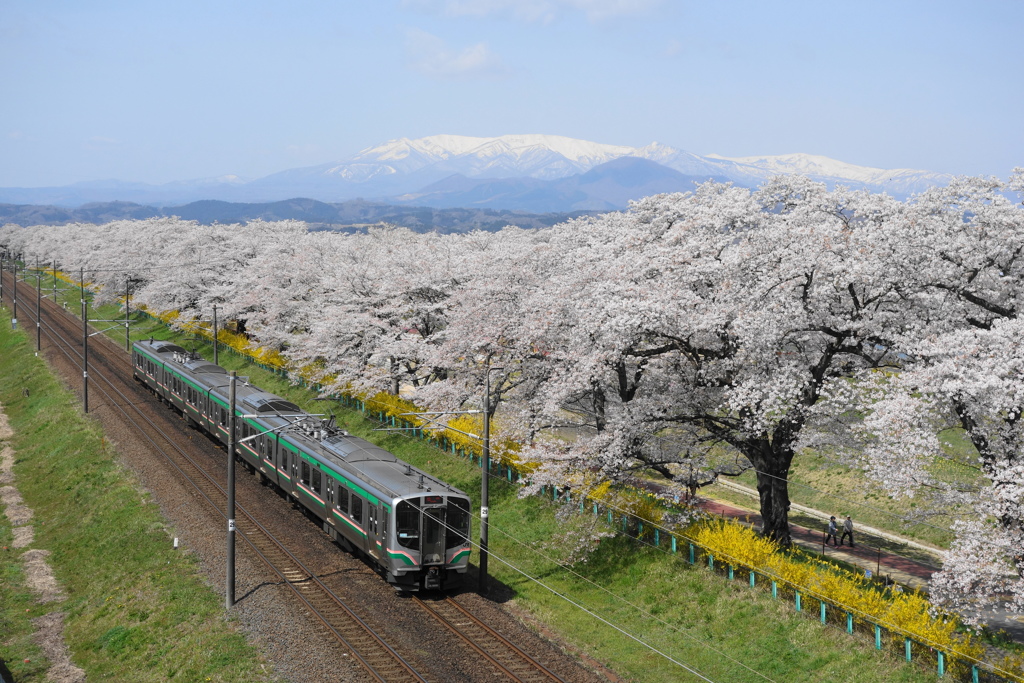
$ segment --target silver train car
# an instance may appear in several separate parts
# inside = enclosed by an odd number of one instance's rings
[[[457,585],[467,570],[471,547],[470,500],[466,494],[403,461],[387,451],[335,427],[332,421],[307,414],[293,403],[241,380],[236,381],[235,458],[302,508],[344,549],[364,554],[377,571],[399,590],[441,590]],[[168,341],[151,340],[134,343],[132,352],[133,376],[194,426],[226,445],[228,440],[229,376],[225,370]]]

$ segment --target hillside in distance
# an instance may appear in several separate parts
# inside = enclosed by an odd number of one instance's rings
[[[452,207],[549,213],[625,209],[629,202],[654,193],[692,190],[696,183],[713,180],[754,188],[773,175],[798,173],[828,184],[888,193],[901,199],[930,187],[947,185],[952,176],[924,171],[864,167],[810,154],[741,157],[703,156],[657,143],[641,147],[611,145],[553,135],[506,135],[488,138],[453,135],[437,135],[417,139],[399,138],[365,149],[347,160],[288,170],[249,180],[233,175],[155,185],[114,180],[83,182],[61,187],[0,188],[0,203],[76,207],[91,203],[127,202],[158,207],[185,205],[202,199],[239,203],[272,203],[301,197],[332,204],[361,199],[383,204],[424,206],[439,209]]]
[[[80,223],[101,224],[117,220],[173,216],[207,225],[214,223],[244,223],[254,220],[276,221],[285,220],[303,220],[314,230],[365,231],[369,226],[384,223],[402,226],[418,232],[460,233],[475,230],[496,231],[511,225],[527,229],[549,227],[587,212],[533,213],[518,211],[466,208],[439,209],[419,206],[398,206],[361,200],[332,204],[309,199],[292,199],[267,203],[235,203],[216,200],[203,200],[179,206],[162,207],[124,202],[89,203],[77,208],[70,208],[48,205],[26,205],[0,204],[0,224],[14,224],[23,226]]]

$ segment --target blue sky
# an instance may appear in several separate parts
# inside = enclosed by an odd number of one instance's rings
[[[843,2],[636,0],[384,0],[200,1],[0,0],[0,186],[42,186],[111,178],[158,183],[231,174],[254,178],[284,169],[336,161],[389,139],[443,134],[491,136],[513,133],[555,134],[612,144],[641,146],[654,141],[701,154],[736,156],[805,152],[860,165],[1006,177],[1013,166],[1024,166],[1024,48],[1024,2],[1013,0],[961,2],[903,0]]]

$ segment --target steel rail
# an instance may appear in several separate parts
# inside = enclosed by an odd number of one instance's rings
[[[243,507],[238,505],[240,536],[258,556],[345,647],[351,651],[356,660],[374,680],[386,682],[397,681],[426,682],[424,678],[392,648],[363,620]],[[100,384],[99,389],[110,405],[120,411],[125,418],[211,506],[219,514],[226,519],[223,509],[214,499],[227,496],[220,484],[191,457],[102,372],[94,370],[97,377],[108,386],[115,396]],[[117,400],[118,396],[149,425],[149,427],[198,473],[199,479],[189,475]],[[47,338],[74,363],[83,354],[51,324],[42,322]],[[71,325],[65,309],[52,305],[61,314],[62,322]],[[270,546],[262,546],[249,536],[252,531]],[[105,355],[100,360],[112,365],[110,358]],[[245,529],[251,523],[252,530]]]
[[[457,602],[450,597],[427,601],[419,596],[413,595],[413,600],[446,628],[511,680],[523,683],[533,683],[541,681],[564,681],[561,678],[528,655],[524,651],[486,624]]]

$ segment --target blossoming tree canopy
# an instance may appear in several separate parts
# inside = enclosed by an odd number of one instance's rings
[[[81,268],[99,299],[115,300],[131,284],[134,304],[178,313],[180,321],[209,319],[215,304],[224,318],[240,319],[255,342],[281,352],[297,370],[335,390],[402,393],[430,411],[478,407],[486,377],[504,434],[523,443],[519,458],[539,465],[531,474],[532,487],[614,481],[652,472],[690,487],[754,468],[765,535],[788,544],[789,470],[800,449],[816,447],[825,432],[848,435],[839,454],[895,495],[927,496],[940,512],[958,515],[944,569],[934,580],[934,595],[965,611],[997,596],[1011,596],[1024,607],[1024,547],[1020,418],[1024,392],[1019,312],[1024,289],[1024,209],[1012,192],[1024,193],[1024,170],[1018,169],[1007,185],[992,179],[964,178],[901,203],[885,195],[827,187],[800,177],[774,178],[756,191],[708,182],[689,193],[646,197],[626,211],[569,221],[547,230],[440,235],[381,225],[362,234],[311,232],[298,222],[203,226],[171,217],[78,226],[0,227],[0,244],[76,275]],[[948,455],[939,434],[952,426],[962,431],[970,445],[970,480],[947,481],[935,476],[933,464]]]

